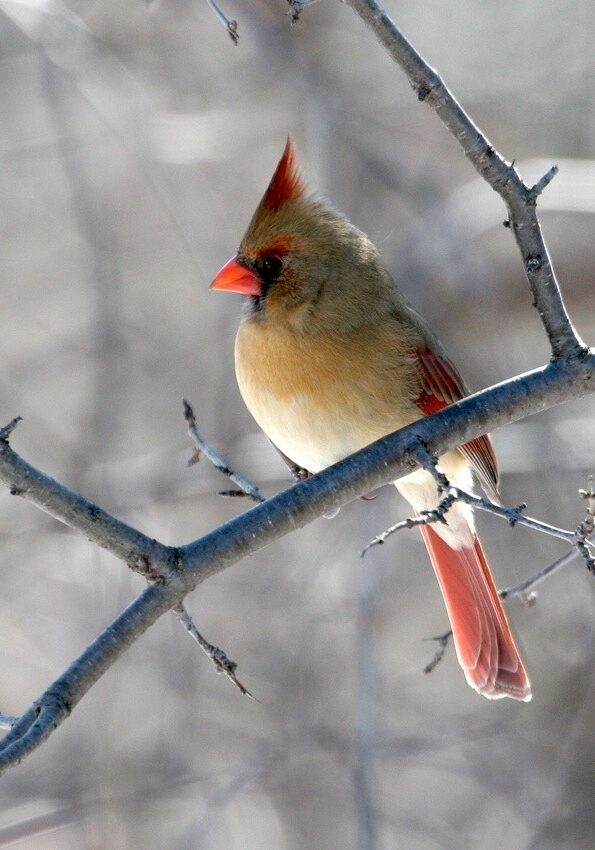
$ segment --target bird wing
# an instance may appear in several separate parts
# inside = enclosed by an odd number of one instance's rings
[[[417,405],[426,415],[430,415],[465,397],[468,392],[459,374],[447,357],[427,348],[417,352],[421,385],[421,391],[416,401]],[[473,466],[487,492],[497,498],[497,488],[499,475],[497,461],[491,440],[488,434],[460,445],[459,450]]]

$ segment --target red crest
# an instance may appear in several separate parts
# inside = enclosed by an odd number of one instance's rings
[[[297,169],[297,159],[292,137],[288,136],[284,151],[262,200],[262,206],[269,211],[276,211],[288,201],[300,198],[304,194],[305,185]]]

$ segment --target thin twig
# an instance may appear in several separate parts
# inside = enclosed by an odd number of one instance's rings
[[[239,680],[235,674],[237,667],[237,662],[230,660],[224,651],[220,648],[210,643],[201,635],[183,604],[180,604],[173,609],[173,612],[191,636],[211,660],[219,673],[224,673],[238,688],[242,694],[254,699],[253,695]]]
[[[373,32],[392,58],[403,70],[419,99],[430,106],[453,135],[476,170],[502,198],[507,206],[510,224],[520,251],[534,302],[548,336],[554,358],[567,359],[584,356],[587,349],[573,327],[566,310],[536,213],[535,202],[538,195],[553,178],[556,170],[550,169],[532,189],[525,185],[513,165],[503,158],[462,108],[436,71],[427,63],[400,31],[377,0],[344,0]]]
[[[454,502],[461,501],[473,507],[493,514],[501,518],[505,518],[511,527],[520,524],[578,545],[577,536],[581,538],[578,529],[574,531],[565,530],[524,515],[523,512],[527,507],[526,503],[522,503],[517,506],[506,506],[500,505],[489,499],[477,496],[455,485],[451,484],[447,477],[438,467],[439,460],[436,455],[428,451],[427,447],[420,441],[413,453],[425,469],[434,477],[439,494],[446,493],[445,497],[437,508],[433,511],[428,512],[427,523],[444,521],[444,516]],[[583,538],[587,537],[593,532],[592,528]],[[585,546],[592,545],[585,539]],[[595,505],[595,494],[593,494],[593,505]]]
[[[237,46],[239,41],[238,25],[236,20],[229,19],[214,0],[207,0],[208,4],[225,28],[234,44]]]
[[[530,607],[537,601],[537,595],[533,589],[544,580],[565,567],[577,558],[580,554],[575,545],[563,555],[552,563],[541,569],[536,573],[515,585],[504,588],[498,591],[500,598],[504,600],[518,597],[525,607]],[[431,662],[424,669],[425,674],[431,672],[442,659],[445,653],[449,638],[452,634],[452,631],[428,640],[440,641],[440,646]]]
[[[585,518],[577,527],[575,534],[576,541],[575,545],[579,553],[584,560],[589,571],[595,574],[595,559],[589,549],[589,539],[593,534],[595,530],[595,491],[593,487],[593,477],[591,474],[589,481],[587,490],[579,489],[579,496],[583,499],[587,501],[587,513]]]
[[[414,448],[412,453],[422,465],[435,479],[438,492],[445,495],[434,510],[423,511],[420,516],[409,517],[395,524],[371,540],[361,552],[362,558],[372,546],[383,544],[391,535],[401,530],[434,523],[447,523],[446,515],[454,503],[459,501],[507,520],[511,527],[519,524],[564,540],[573,544],[573,549],[552,564],[515,586],[498,592],[502,598],[517,596],[522,597],[525,604],[531,604],[535,600],[527,595],[527,591],[546,577],[568,563],[579,553],[586,561],[588,569],[593,572],[595,568],[595,561],[590,550],[595,547],[591,539],[595,531],[595,491],[593,487],[593,477],[589,476],[589,490],[579,490],[580,497],[588,501],[587,515],[574,532],[556,527],[523,514],[523,510],[527,507],[525,503],[515,506],[502,506],[488,499],[477,496],[451,484],[446,476],[438,467],[439,459],[421,442]]]
[[[444,498],[434,510],[428,511],[419,516],[407,518],[395,524],[370,541],[361,552],[363,557],[371,547],[384,543],[388,537],[400,530],[438,522],[445,522],[445,515],[455,502],[463,502],[470,505],[476,509],[482,510],[504,519],[512,526],[519,524],[561,539],[576,545],[576,532],[563,529],[525,515],[521,512],[526,506],[522,504],[518,506],[503,506],[454,486],[450,485]],[[590,541],[584,545],[593,546]]]
[[[255,502],[260,503],[265,501],[258,488],[242,476],[231,469],[222,458],[204,439],[198,430],[195,416],[192,406],[185,398],[183,404],[184,415],[189,427],[188,432],[195,443],[197,449],[187,465],[192,465],[198,462],[201,452],[206,456],[219,472],[226,476],[240,488],[240,493],[236,490],[230,491],[223,491],[218,495],[233,496],[247,496]]]
[[[532,604],[536,598],[536,594],[529,594],[530,591],[548,577],[565,567],[579,556],[577,549],[573,547],[552,563],[541,569],[536,573],[515,585],[500,590],[499,594],[502,599],[506,599],[516,597],[520,597],[524,604]]]
[[[26,461],[11,448],[7,438],[21,417],[16,417],[0,431],[4,435],[0,440],[0,478],[13,494],[33,503],[55,518],[82,533],[87,539],[108,550],[117,557],[123,559],[129,567],[145,576],[154,568],[161,578],[166,578],[175,568],[177,556],[174,549],[160,543],[111,515],[98,506],[41,471]]]
[[[0,429],[0,440],[6,442],[7,442],[10,436],[20,421],[22,421],[22,416],[16,416],[6,425]]]
[[[439,522],[446,523],[446,514],[456,499],[454,495],[450,493],[432,510],[423,511],[421,515],[414,517],[409,517],[395,524],[371,540],[364,548],[361,553],[361,557],[364,557],[370,548],[377,545],[382,545],[388,537],[400,530],[405,529],[409,529],[423,525]]]
[[[535,202],[539,196],[558,173],[559,169],[557,165],[553,165],[528,191],[528,197]]]
[[[452,629],[442,635],[425,639],[438,642],[438,647],[432,659],[424,668],[423,672],[427,674],[431,673],[442,660],[444,656],[450,640],[452,636]]]

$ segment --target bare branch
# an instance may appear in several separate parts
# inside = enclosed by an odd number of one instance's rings
[[[374,538],[366,546],[361,553],[363,557],[371,547],[384,543],[388,537],[400,530],[413,528],[418,526],[440,522],[447,522],[446,514],[455,502],[463,502],[477,509],[487,512],[504,519],[513,527],[518,524],[577,545],[576,537],[578,532],[559,528],[525,515],[521,512],[527,505],[511,506],[502,506],[452,485],[443,488],[448,491],[445,497],[434,510],[428,511],[417,517],[409,517],[395,524]],[[591,544],[585,542],[586,547]]]
[[[437,636],[427,639],[438,643],[438,647],[432,659],[424,668],[424,673],[427,674],[431,673],[442,660],[449,644],[450,639],[452,636],[452,631],[448,631],[442,635]]]
[[[240,682],[235,674],[238,664],[234,661],[230,660],[224,651],[218,647],[208,642],[201,634],[196,627],[190,615],[182,604],[174,607],[174,612],[184,627],[205,653],[211,660],[219,673],[223,673],[236,685],[243,695],[249,696],[250,698],[255,699],[252,693]]]
[[[25,712],[12,727],[0,744],[0,773],[9,767],[21,762],[23,758],[38,747],[63,722],[87,691],[128,647],[162,614],[175,604],[180,594],[180,588],[173,585],[155,585],[149,587],[128,607],[113,622]]]
[[[538,572],[515,585],[505,588],[499,591],[500,598],[505,599],[515,597],[520,597],[525,604],[532,604],[536,598],[536,594],[529,594],[530,591],[548,577],[566,566],[578,557],[579,553],[575,547],[574,547],[549,565],[539,570]]]
[[[529,191],[529,198],[535,202],[539,196],[558,173],[559,169],[557,165],[553,165],[537,182]]]
[[[370,541],[364,548],[361,553],[361,557],[365,556],[369,549],[377,545],[384,544],[387,538],[391,536],[398,531],[404,529],[409,529],[423,525],[439,522],[446,523],[446,514],[454,502],[458,500],[454,493],[451,492],[442,500],[434,510],[428,511],[424,511],[421,515],[414,517],[408,517],[390,527]]]
[[[11,493],[32,502],[46,512],[67,525],[78,530],[91,541],[104,548],[126,561],[130,568],[146,576],[156,570],[155,575],[165,576],[174,566],[171,549],[150,538],[107,513],[96,505],[32,466],[13,451],[5,436],[0,441],[0,478],[9,488]],[[14,430],[18,418],[4,427],[3,432]]]
[[[225,28],[234,44],[237,46],[239,41],[238,25],[236,20],[229,19],[215,1],[216,0],[207,0],[208,4]]]
[[[594,572],[595,560],[591,555],[589,537],[595,532],[595,492],[593,488],[593,475],[589,479],[589,490],[579,490],[579,495],[588,502],[587,517],[573,533],[524,516],[522,512],[526,507],[524,503],[516,507],[506,507],[469,493],[452,484],[438,466],[439,459],[421,442],[412,452],[421,464],[435,479],[438,493],[447,493],[435,509],[423,512],[420,516],[406,518],[391,527],[368,543],[361,554],[362,558],[372,546],[384,543],[387,538],[397,531],[435,523],[447,523],[447,514],[454,503],[461,501],[479,509],[484,510],[506,519],[513,528],[517,524],[523,524],[529,527],[574,543],[574,548],[555,562],[517,585],[497,592],[502,599],[517,595],[525,605],[532,605],[536,600],[536,594],[528,592],[532,587],[568,563],[580,554],[586,561],[590,571]],[[425,673],[431,673],[444,656],[452,630],[443,635],[429,639],[440,642],[434,657],[424,668]]]
[[[578,336],[569,319],[541,231],[535,208],[536,198],[554,176],[556,170],[550,169],[533,188],[527,187],[512,164],[503,158],[462,108],[435,70],[427,64],[376,0],[344,0],[374,33],[393,59],[404,71],[419,99],[431,106],[462,147],[465,154],[479,173],[503,199],[508,209],[510,225],[515,235],[535,304],[548,335],[554,358],[582,357],[587,350]]]
[[[258,488],[242,476],[231,469],[220,456],[204,439],[198,430],[193,409],[189,402],[184,398],[183,403],[184,415],[189,427],[188,433],[195,442],[196,450],[189,462],[190,466],[198,462],[202,451],[220,473],[226,476],[240,488],[240,492],[236,491],[224,491],[219,495],[232,496],[247,496],[257,503],[265,502]]]

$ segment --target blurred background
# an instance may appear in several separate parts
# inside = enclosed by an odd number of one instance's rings
[[[244,409],[234,382],[232,349],[241,301],[208,292],[209,281],[236,247],[291,131],[310,186],[330,199],[377,243],[400,286],[435,328],[474,389],[545,363],[549,351],[499,198],[479,179],[438,119],[424,106],[349,8],[326,0],[307,9],[293,27],[284,0],[220,0],[241,34],[236,48],[204,0],[22,0],[0,0],[0,277],[0,410],[2,423],[24,416],[11,442],[28,460],[166,544],[187,543],[248,506],[216,495],[229,485],[205,462],[187,469],[191,449],[181,411],[182,396],[192,400],[202,433],[236,468],[271,494],[289,485],[287,471]],[[351,504],[203,584],[186,602],[200,629],[239,663],[239,676],[259,701],[249,701],[213,668],[171,615],[164,617],[104,676],[50,741],[0,782],[0,845],[31,849],[380,850],[592,848],[594,831],[593,580],[578,561],[543,585],[535,606],[508,603],[532,677],[535,697],[530,705],[482,700],[467,687],[451,648],[431,676],[422,673],[436,646],[425,639],[447,630],[447,620],[436,581],[417,532],[403,532],[361,559],[360,550],[371,537],[408,512],[392,487],[374,501]],[[387,8],[501,152],[532,182],[556,161],[561,172],[539,201],[543,225],[571,315],[584,338],[594,343],[595,202],[594,17],[590,0],[561,0],[418,2],[387,0]],[[0,711],[19,714],[144,586],[123,565],[28,504],[1,492]],[[501,462],[503,498],[556,525],[573,529],[585,513],[577,492],[593,469],[593,397],[502,430],[494,435]],[[558,541],[481,516],[482,535],[500,587],[529,575],[565,552]]]

